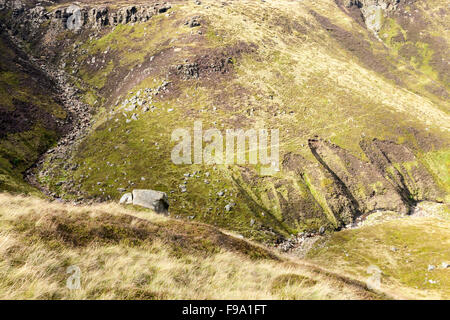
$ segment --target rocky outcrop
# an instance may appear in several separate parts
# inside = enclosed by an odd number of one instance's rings
[[[372,140],[363,139],[360,143],[361,148],[369,159],[372,165],[392,186],[395,192],[402,198],[404,203],[409,204],[420,201],[430,200],[433,201],[442,201],[444,195],[439,190],[435,183],[433,178],[425,166],[419,161],[411,150],[404,145],[400,145],[390,141]]]
[[[66,22],[66,27],[67,29],[76,31],[80,29],[84,24],[85,23],[84,16],[85,16],[80,7],[79,7],[75,5],[71,5],[66,9],[66,13],[69,15]]]
[[[390,182],[386,180],[385,176],[371,163],[364,162],[354,156],[345,150],[328,142],[317,139],[311,139],[309,142],[310,148],[317,161],[332,175],[334,184],[338,185],[344,198],[348,199],[348,203],[347,207],[356,213],[365,213],[377,210],[395,211],[401,214],[407,214],[409,211],[408,203],[403,201],[401,196]]]
[[[52,11],[47,11],[44,7],[39,4],[33,7],[27,6],[25,2],[20,0],[10,1],[1,0],[0,3],[0,10],[8,10],[12,13],[9,22],[9,28],[17,32],[25,33],[26,32],[31,33],[30,37],[37,34],[42,23],[48,23],[57,28],[65,29],[77,32],[85,28],[100,28],[110,26],[115,26],[121,24],[144,22],[148,21],[154,15],[166,12],[171,8],[171,4],[167,3],[148,5],[133,5],[116,8],[112,8],[105,6],[91,6],[72,4],[66,7],[58,8]]]
[[[395,10],[400,2],[400,0],[344,0],[344,5],[347,7],[356,6],[359,8],[363,9],[372,6],[377,6],[384,10]]]
[[[382,26],[384,18],[385,13],[396,10],[401,0],[344,0],[343,5],[348,9],[355,7],[361,11],[365,23],[368,29],[374,32],[375,36],[379,32]]]

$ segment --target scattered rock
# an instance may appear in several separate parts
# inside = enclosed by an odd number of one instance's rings
[[[199,22],[199,17],[194,17],[189,20],[185,22],[185,25],[187,25],[191,28],[196,27],[201,25],[200,20]]]
[[[225,206],[225,210],[228,212],[232,210],[232,209],[235,205],[235,203],[230,203]]]

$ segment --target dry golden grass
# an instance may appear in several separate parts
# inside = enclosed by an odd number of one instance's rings
[[[332,277],[280,258],[262,248],[239,239],[235,239],[214,228],[165,218],[150,212],[134,212],[114,204],[106,204],[79,207],[49,202],[36,198],[0,194],[0,299],[356,299],[378,297],[357,286],[345,284],[341,279]],[[69,290],[65,285],[70,274],[66,273],[68,266],[78,266],[81,271],[81,289]],[[189,233],[190,228],[199,229],[199,237]],[[180,240],[190,244],[200,242],[198,246],[183,246]],[[166,232],[160,228],[170,229],[169,224],[177,226]],[[200,228],[209,228],[204,233]]]
[[[430,214],[400,218],[369,224],[358,229],[341,231],[319,241],[315,244],[315,248],[309,252],[309,261],[319,265],[329,264],[329,269],[362,280],[370,276],[367,271],[370,266],[375,266],[381,270],[380,290],[396,297],[414,299],[450,299],[450,268],[446,268],[441,265],[450,263],[450,215],[444,211],[440,212],[439,207],[433,204],[429,204]],[[422,210],[427,204],[420,204],[419,206]],[[431,271],[429,265],[435,266]]]

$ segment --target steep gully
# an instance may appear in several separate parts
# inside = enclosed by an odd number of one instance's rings
[[[70,155],[70,150],[86,136],[91,126],[91,122],[94,111],[91,106],[82,102],[79,95],[80,91],[71,85],[76,79],[57,66],[26,52],[24,40],[34,40],[38,35],[40,26],[48,20],[61,30],[67,29],[76,32],[82,28],[96,29],[121,24],[135,23],[148,21],[154,15],[163,13],[172,7],[166,3],[149,6],[131,5],[114,10],[103,7],[96,7],[90,8],[74,5],[48,12],[39,4],[34,7],[28,7],[24,1],[17,0],[12,2],[0,1],[0,10],[10,11],[12,16],[8,24],[1,22],[0,27],[6,31],[13,44],[27,57],[28,62],[38,70],[42,71],[44,75],[54,83],[58,98],[68,115],[65,122],[66,132],[60,139],[55,147],[48,150],[39,157],[38,161],[25,172],[24,179],[49,197],[60,201],[64,201],[46,187],[41,185],[37,177],[44,162],[50,155],[58,159],[64,159]]]
[[[79,90],[75,88],[70,84],[69,75],[62,70],[59,70],[45,61],[38,59],[22,50],[24,45],[22,41],[16,37],[8,29],[8,34],[13,44],[27,56],[28,62],[38,70],[42,71],[43,74],[54,83],[58,99],[67,113],[67,117],[64,124],[67,127],[66,132],[59,140],[56,146],[48,150],[39,157],[38,161],[25,172],[24,179],[29,183],[51,198],[56,199],[55,194],[39,183],[36,175],[48,155],[53,154],[57,154],[60,158],[69,155],[72,147],[81,140],[88,132],[91,126],[92,110],[90,106],[80,101],[78,96]],[[5,25],[0,26],[6,31]]]

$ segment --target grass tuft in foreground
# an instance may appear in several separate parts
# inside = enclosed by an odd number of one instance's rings
[[[135,212],[113,204],[77,207],[55,203],[49,203],[41,199],[0,194],[0,299],[240,299],[353,299],[378,297],[362,288],[345,285],[340,279],[322,275],[310,269],[288,261],[259,246],[226,234],[215,228],[200,224],[184,222],[159,216],[150,212]],[[78,266],[81,272],[81,289],[71,291],[65,286],[68,278],[67,269],[71,266]]]

